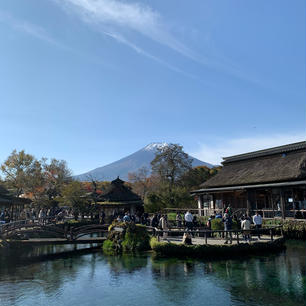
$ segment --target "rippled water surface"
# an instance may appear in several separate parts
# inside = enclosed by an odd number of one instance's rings
[[[305,269],[305,261],[306,247],[305,242],[292,242],[287,243],[287,251],[269,256],[244,259],[203,262],[197,261],[188,261],[171,259],[167,260],[156,260],[150,255],[135,257],[128,256],[118,257],[108,257],[98,253],[63,258],[24,265],[6,265],[2,262],[0,273],[0,306],[26,306],[35,305],[54,306],[69,305],[95,306],[100,305],[111,306],[115,305],[152,306],[182,305],[186,306],[199,305],[223,306],[232,305],[275,305],[280,306],[305,305],[306,292]]]

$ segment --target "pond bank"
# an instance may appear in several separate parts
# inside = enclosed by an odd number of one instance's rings
[[[247,255],[258,254],[267,254],[285,249],[285,238],[279,238],[272,241],[264,242],[257,242],[250,244],[242,243],[244,244],[222,245],[193,245],[177,244],[169,242],[158,242],[156,238],[152,237],[150,243],[151,247],[158,257],[162,257],[189,258],[202,258],[200,259],[222,258],[239,257]]]

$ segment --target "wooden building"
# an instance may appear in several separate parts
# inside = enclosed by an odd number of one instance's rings
[[[192,191],[192,194],[198,196],[198,206],[200,215],[209,215],[214,211],[223,210],[229,203],[235,211],[248,212],[252,214],[257,210],[261,211],[264,217],[270,218],[277,217],[283,218],[296,216],[297,214],[306,218],[306,142],[300,142],[267,149],[223,158],[223,167],[216,175],[201,185],[201,189]]]
[[[30,204],[32,201],[29,199],[18,197],[13,196],[4,186],[0,185],[0,213],[6,211],[10,214],[10,218],[13,220],[18,219],[20,212],[24,209],[25,205]]]
[[[129,211],[131,214],[135,214],[139,211],[143,212],[143,202],[139,196],[132,191],[130,187],[124,184],[125,182],[118,177],[118,178],[112,181],[109,190],[105,193],[100,195],[97,199],[97,204],[100,204],[106,216],[112,216],[116,214],[124,214],[124,212]]]

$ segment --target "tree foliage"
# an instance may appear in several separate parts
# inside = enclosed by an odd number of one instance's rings
[[[1,171],[3,172],[5,181],[8,188],[14,191],[16,196],[20,196],[28,187],[28,179],[33,173],[33,168],[35,168],[35,160],[34,155],[26,154],[24,150],[17,152],[15,149],[8,158],[4,162],[1,166]]]
[[[207,166],[199,166],[188,170],[181,178],[179,184],[188,188],[195,188],[199,187],[199,185],[203,183],[210,178],[216,174],[221,168],[221,167],[208,168]]]
[[[17,197],[24,194],[30,197],[36,203],[43,205],[53,200],[60,195],[61,189],[63,185],[71,181],[71,172],[68,168],[66,162],[62,160],[53,159],[49,162],[45,157],[38,161],[33,155],[28,154],[23,150],[18,153],[15,149],[4,162],[1,166],[1,170],[4,175],[4,181],[7,188]]]
[[[63,160],[59,160],[52,158],[49,164],[45,158],[44,161],[43,165],[45,180],[45,187],[49,200],[53,199],[60,195],[62,186],[67,183],[71,182],[71,172],[67,166],[67,162]]]
[[[73,210],[76,217],[80,214],[84,214],[88,209],[89,204],[90,204],[86,196],[86,191],[82,183],[77,181],[73,181],[63,186],[61,192],[61,196],[58,197],[59,202],[63,205],[65,205],[70,206]]]
[[[188,154],[183,151],[183,147],[178,144],[170,144],[163,147],[158,148],[154,159],[151,163],[153,173],[159,176],[164,182],[168,182],[169,186],[172,188],[174,184],[184,173],[192,168],[192,159],[188,155]]]
[[[131,184],[132,182],[132,187],[134,192],[135,192],[143,199],[144,199],[147,192],[149,191],[151,183],[150,176],[149,178],[150,171],[147,167],[143,167],[138,170],[139,171],[128,173],[128,179]]]
[[[145,209],[151,212],[160,210],[166,207],[191,207],[194,205],[194,201],[190,196],[188,188],[180,183],[184,174],[192,169],[192,159],[183,151],[183,147],[177,144],[170,144],[167,146],[159,148],[158,147],[154,160],[151,162],[154,180],[156,184],[154,188],[148,190],[148,192],[145,198]]]

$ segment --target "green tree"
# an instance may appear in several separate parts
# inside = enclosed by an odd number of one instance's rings
[[[222,167],[217,167],[211,168],[211,169],[205,166],[198,166],[187,171],[181,178],[179,184],[188,188],[196,188],[210,178],[216,174],[221,168]]]
[[[133,191],[137,193],[142,199],[144,199],[147,192],[148,192],[150,185],[149,172],[150,172],[148,168],[146,167],[141,167],[138,171],[134,172],[128,173],[128,179],[132,186]]]
[[[56,199],[61,203],[61,204],[69,206],[72,208],[74,213],[75,219],[78,219],[79,214],[84,215],[88,210],[90,203],[90,202],[87,198],[87,194],[85,189],[84,188],[82,183],[77,181],[73,181],[63,186],[61,192],[61,196]]]
[[[45,188],[46,196],[47,194],[49,200],[52,200],[59,196],[60,196],[62,188],[64,185],[72,181],[71,174],[71,172],[67,165],[66,161],[62,160],[58,160],[53,158],[48,164],[47,159],[43,159],[43,167],[45,179]]]
[[[35,168],[35,163],[36,161],[33,155],[26,154],[24,150],[18,152],[14,150],[1,166],[1,170],[4,175],[4,179],[8,188],[12,190],[16,196],[20,196],[23,193],[27,191],[28,185],[28,180],[29,176],[33,173],[33,168]]]
[[[184,173],[191,169],[192,165],[192,159],[183,151],[183,147],[178,144],[170,144],[163,147],[158,148],[154,160],[151,162],[153,174],[157,175],[160,179],[162,185],[160,194],[168,197],[170,206],[173,206],[176,198],[174,189],[175,185],[180,179]],[[163,190],[166,186],[168,194]]]

